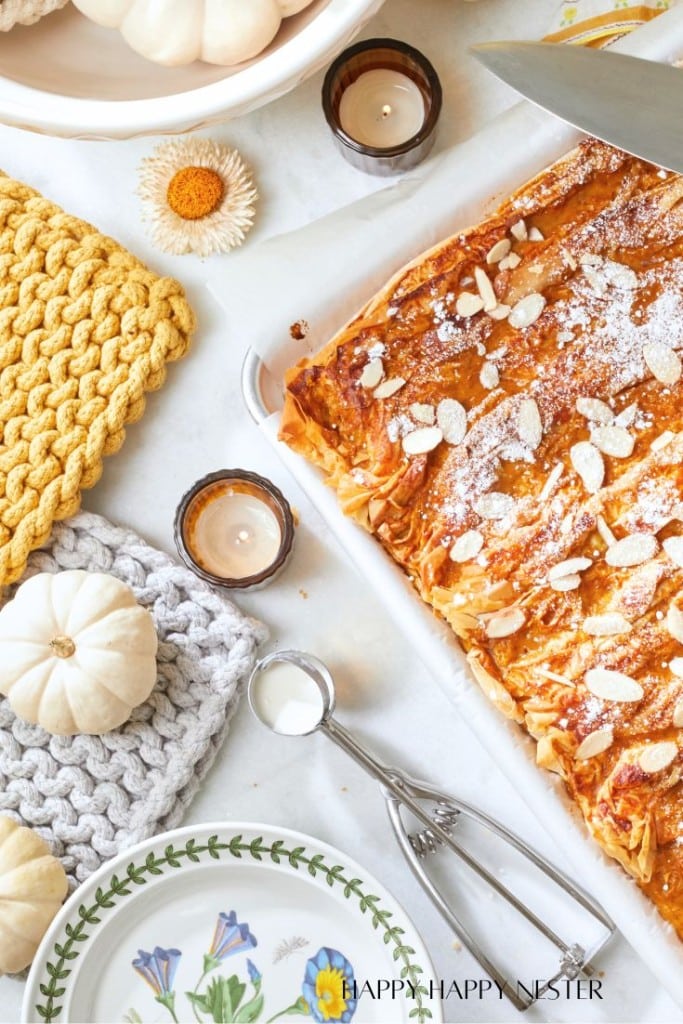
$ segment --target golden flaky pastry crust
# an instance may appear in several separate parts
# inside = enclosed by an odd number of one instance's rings
[[[424,599],[452,624],[478,681],[495,704],[536,738],[538,763],[561,774],[599,844],[631,873],[683,937],[683,802],[680,753],[683,700],[683,543],[683,467],[683,385],[677,349],[683,348],[683,180],[591,140],[531,181],[482,224],[445,241],[403,270],[319,354],[288,373],[281,435],[288,444],[324,469],[346,512],[371,531],[408,574]],[[480,292],[489,310],[475,310]]]

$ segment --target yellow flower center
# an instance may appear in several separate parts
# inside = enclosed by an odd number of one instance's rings
[[[214,170],[207,167],[184,167],[175,174],[168,185],[167,200],[170,207],[178,216],[185,220],[198,220],[206,217],[218,209],[225,195],[225,187],[222,177]]]
[[[318,1008],[324,1020],[340,1020],[347,1007],[344,995],[344,976],[341,970],[327,967],[319,972],[316,979],[316,995],[318,999]]]

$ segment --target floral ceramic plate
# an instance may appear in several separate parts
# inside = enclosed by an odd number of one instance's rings
[[[425,947],[403,910],[377,881],[336,849],[298,832],[252,824],[221,824],[186,827],[148,840],[110,861],[78,889],[56,918],[37,953],[28,982],[22,1016],[23,1022],[237,1022],[310,1020],[327,1022],[442,1021],[438,989]]]

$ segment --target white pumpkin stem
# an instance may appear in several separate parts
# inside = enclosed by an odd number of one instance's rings
[[[50,641],[50,647],[56,656],[63,659],[67,659],[73,656],[76,651],[76,646],[73,640],[67,636],[57,636]]]

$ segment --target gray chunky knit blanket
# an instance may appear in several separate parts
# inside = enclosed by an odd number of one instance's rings
[[[225,737],[227,725],[237,703],[239,685],[252,666],[257,645],[267,636],[263,625],[246,617],[227,599],[134,534],[92,514],[84,513],[55,526],[47,547],[31,555],[26,576],[77,568],[108,573],[131,585],[138,601],[152,612],[159,636],[158,682],[150,697],[121,728],[100,736],[56,737],[15,717],[5,698],[0,697],[0,811],[35,829],[62,860],[73,887],[121,849],[178,824]]]

